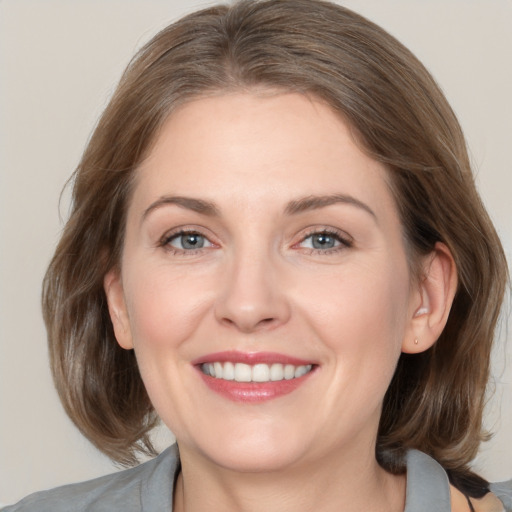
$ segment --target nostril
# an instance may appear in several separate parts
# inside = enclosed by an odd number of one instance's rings
[[[263,318],[259,320],[249,319],[238,319],[238,320],[227,317],[223,317],[221,321],[225,326],[230,327],[235,327],[239,329],[244,332],[250,332],[264,328],[272,326],[277,319],[275,317],[271,317]]]
[[[266,327],[271,328],[275,323],[277,319],[274,317],[267,317],[269,318],[264,318],[255,324],[254,328],[259,329],[264,328],[262,329],[268,328]]]
[[[262,277],[258,274],[249,281],[241,278],[236,275],[230,279],[226,288],[216,299],[214,307],[214,313],[217,320],[226,327],[236,328],[244,332],[248,332],[259,329],[271,329],[288,321],[290,313],[289,305],[285,294],[265,280],[261,285],[255,282],[256,276],[260,282]]]

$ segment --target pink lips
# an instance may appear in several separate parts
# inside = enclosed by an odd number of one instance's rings
[[[234,380],[226,380],[206,375],[201,369],[202,364],[220,362],[244,363],[249,365],[264,364],[271,365],[275,363],[298,366],[315,364],[310,361],[276,353],[268,352],[247,353],[236,351],[225,351],[206,355],[193,361],[203,382],[213,391],[232,401],[238,402],[253,403],[263,402],[289,394],[305,383],[318,367],[314,365],[313,370],[303,376],[287,380],[283,380],[263,382],[238,382]]]
[[[238,362],[252,365],[260,363],[269,364],[279,363],[284,364],[291,364],[297,366],[311,364],[311,361],[301,359],[281,354],[270,352],[263,352],[247,353],[233,350],[231,351],[225,351],[209,354],[198,359],[192,362],[192,364],[197,365],[205,363],[218,362],[225,362],[229,361],[234,362]]]

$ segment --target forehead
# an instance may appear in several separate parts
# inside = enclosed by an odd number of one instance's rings
[[[286,201],[306,194],[349,193],[372,203],[389,205],[393,202],[386,182],[387,174],[385,167],[364,154],[356,142],[348,125],[325,104],[313,98],[293,93],[269,94],[238,93],[199,98],[180,106],[164,123],[147,157],[137,170],[134,200],[148,203],[164,194],[200,196],[214,201],[221,199],[249,204],[255,201],[279,200]]]

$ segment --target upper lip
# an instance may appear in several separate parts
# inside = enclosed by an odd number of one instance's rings
[[[245,352],[234,350],[229,350],[208,354],[200,357],[193,361],[192,364],[197,365],[206,363],[223,362],[244,363],[249,365],[264,364],[273,364],[277,363],[284,364],[290,364],[296,366],[315,364],[311,361],[279,353],[271,352]]]

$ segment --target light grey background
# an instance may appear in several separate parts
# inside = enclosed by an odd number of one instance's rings
[[[112,464],[79,435],[61,410],[48,370],[45,335],[39,305],[41,280],[62,226],[58,208],[60,190],[75,166],[95,122],[131,55],[159,29],[183,14],[212,3],[182,0],[0,0],[0,467],[0,503],[10,503],[35,490],[89,478],[113,471]],[[512,99],[512,0],[347,0],[342,3],[371,18],[395,35],[420,57],[440,83],[458,115],[469,140],[480,190],[500,233],[511,262],[512,234]],[[488,407],[488,425],[498,434],[484,447],[475,466],[492,480],[512,477],[512,345],[505,346],[506,330],[503,322],[501,339],[495,350],[494,373],[496,392]],[[159,446],[164,446],[170,439],[163,428],[157,433]],[[68,195],[64,192],[61,209],[62,218],[66,218]]]

